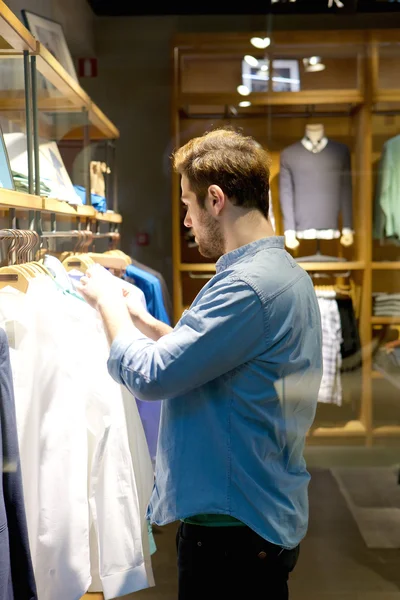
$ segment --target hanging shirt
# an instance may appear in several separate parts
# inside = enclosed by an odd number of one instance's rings
[[[113,383],[106,370],[108,348],[102,325],[96,313],[86,304],[60,292],[48,277],[32,280],[26,296],[6,287],[0,293],[0,319],[6,326],[12,348],[13,373],[16,393],[18,433],[20,441],[23,480],[26,491],[26,508],[33,563],[40,600],[69,600],[82,597],[91,584],[89,532],[91,521],[94,527],[100,585],[106,600],[145,588],[152,583],[150,558],[144,554],[142,539],[145,517],[139,504],[140,475],[134,473],[120,387]]]
[[[400,238],[400,210],[399,206],[400,192],[400,134],[387,141],[384,145],[379,167],[375,200],[374,214],[373,233],[375,239],[391,238],[396,239]]]
[[[29,544],[25,510],[17,432],[13,384],[7,337],[4,331],[0,328],[0,463],[2,467],[2,475],[0,479],[0,600],[37,600],[36,586],[33,571]]]
[[[164,305],[160,282],[155,275],[144,271],[133,264],[127,266],[126,272],[126,276],[134,280],[136,286],[142,290],[145,296],[147,309],[150,314],[157,319],[169,325],[170,325],[170,321]]]
[[[322,332],[322,344],[323,372],[321,384],[318,396],[318,402],[335,404],[340,406],[342,403],[341,366],[342,362],[341,351],[342,337],[340,315],[336,299],[318,298],[318,302],[321,314]]]
[[[164,306],[170,322],[172,322],[173,318],[172,302],[170,294],[165,280],[163,276],[157,271],[138,261],[134,259],[131,259],[133,265],[144,271],[149,273],[155,276],[159,280],[161,288]]]
[[[226,514],[237,518],[273,544],[293,549],[305,535],[308,518],[307,490],[309,479],[303,456],[305,438],[314,418],[321,375],[321,327],[318,305],[310,278],[285,250],[283,238],[270,236],[227,253],[217,262],[215,275],[204,287],[171,333],[162,337],[156,342],[143,337],[137,339],[121,334],[112,345],[109,362],[110,374],[142,400],[163,398],[161,424],[156,466],[156,480],[149,509],[153,521],[160,525],[199,514]]]
[[[139,268],[135,263],[127,267],[126,274],[127,278],[135,282],[134,288],[142,290],[144,294],[145,299],[144,303],[148,312],[154,317],[163,322],[169,325],[170,321],[164,305],[162,291],[160,282],[156,276]],[[137,398],[137,405],[143,425],[153,465],[155,465],[158,440],[160,423],[161,407],[161,402],[143,402]]]

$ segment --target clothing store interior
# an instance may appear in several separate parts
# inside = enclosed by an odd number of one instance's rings
[[[309,523],[296,568],[290,576],[290,597],[294,600],[400,600],[400,4],[390,0],[270,0],[252,10],[252,3],[228,11],[226,3],[216,2],[193,8],[187,5],[159,14],[160,6],[116,0],[0,0],[0,340],[0,435],[4,478],[0,490],[0,600],[110,600],[114,598],[175,600],[178,596],[176,523],[152,524],[147,508],[154,485],[162,399],[145,402],[112,379],[107,369],[109,346],[97,314],[80,293],[79,280],[97,264],[111,272],[150,315],[173,328],[217,270],[214,263],[200,254],[193,230],[185,226],[179,174],[173,172],[171,157],[174,150],[211,130],[228,126],[252,138],[271,155],[269,221],[290,255],[312,280],[321,314],[323,367],[315,418],[305,440],[304,455],[309,473]]]

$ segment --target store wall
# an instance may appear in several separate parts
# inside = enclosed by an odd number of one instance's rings
[[[170,103],[172,75],[170,71],[170,41],[175,29],[174,18],[154,18],[102,18],[97,20],[95,29],[97,54],[99,61],[99,77],[92,79],[83,79],[82,85],[107,115],[120,128],[121,137],[117,145],[119,211],[123,214],[122,244],[124,250],[136,258],[163,273],[171,284],[171,214],[169,158],[172,148],[170,132]],[[140,246],[136,244],[137,235],[145,231],[149,236],[149,246]]]
[[[5,0],[6,5],[21,19],[21,10],[28,10],[37,14],[54,20],[62,24],[69,47],[72,55],[76,57],[81,56],[92,56],[94,53],[94,15],[87,1],[88,0]]]

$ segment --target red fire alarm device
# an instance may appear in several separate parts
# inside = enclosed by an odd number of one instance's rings
[[[137,234],[136,238],[136,242],[138,246],[148,246],[149,244],[149,234],[146,232],[141,232]]]
[[[97,58],[79,58],[78,61],[78,73],[79,77],[88,77],[92,78],[97,77],[98,73],[98,62]]]

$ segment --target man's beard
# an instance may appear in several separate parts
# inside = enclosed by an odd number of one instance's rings
[[[209,215],[205,209],[202,213],[199,230],[200,229],[201,233],[197,239],[198,247],[200,254],[205,257],[215,260],[219,259],[225,252],[225,240],[219,223],[210,215]]]

